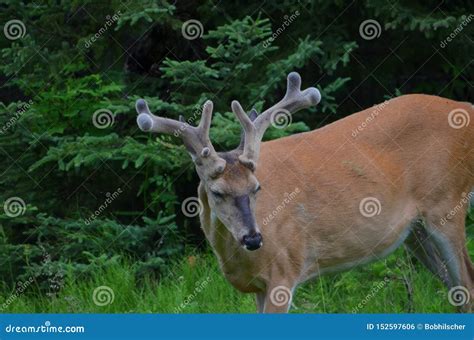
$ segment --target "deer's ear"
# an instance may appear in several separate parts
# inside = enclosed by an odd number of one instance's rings
[[[252,122],[255,121],[256,117],[257,119],[258,113],[255,108],[251,108],[253,109],[249,112],[249,117]]]

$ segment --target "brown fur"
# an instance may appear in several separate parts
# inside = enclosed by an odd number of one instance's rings
[[[375,260],[386,255],[386,251],[401,243],[410,230],[414,220],[423,219],[428,234],[441,235],[427,249],[436,249],[441,253],[448,248],[454,250],[440,255],[450,273],[453,284],[467,287],[473,297],[474,291],[474,270],[465,247],[466,240],[464,227],[465,209],[445,224],[439,223],[474,186],[474,122],[460,129],[449,127],[447,114],[454,109],[465,109],[474,120],[474,110],[470,104],[427,95],[406,95],[388,101],[374,119],[369,122],[361,132],[353,133],[378,108],[374,107],[357,113],[317,130],[262,143],[255,175],[241,163],[228,161],[222,176],[215,180],[204,179],[197,190],[205,208],[200,215],[202,227],[219,260],[222,271],[232,285],[243,292],[257,293],[257,306],[260,312],[286,312],[290,304],[274,305],[270,294],[275,287],[283,286],[293,290],[299,283],[326,272],[348,269],[360,263]],[[236,238],[239,225],[226,226],[217,218],[212,218],[212,209],[220,209],[209,197],[209,186],[225,187],[231,194],[249,193],[255,185],[257,179],[263,189],[256,196],[255,218],[263,237],[263,247],[253,252],[245,251]],[[359,204],[365,197],[376,197],[381,203],[381,212],[373,217],[364,217],[359,210]],[[297,189],[298,193],[286,204],[285,198]],[[268,224],[264,220],[274,211],[278,211]],[[229,209],[216,215],[233,214]]]

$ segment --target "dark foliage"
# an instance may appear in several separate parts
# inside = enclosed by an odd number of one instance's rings
[[[230,111],[231,100],[239,99],[246,108],[262,109],[281,96],[287,72],[297,69],[303,76],[304,86],[319,86],[323,99],[319,107],[299,114],[288,129],[268,131],[267,140],[318,127],[402,93],[422,92],[472,102],[473,23],[469,23],[447,44],[445,39],[469,18],[469,1],[449,1],[436,6],[431,2],[370,0],[357,2],[329,1],[225,2],[214,3],[151,1],[63,1],[35,2],[2,1],[0,15],[3,25],[16,18],[24,24],[24,36],[16,39],[1,38],[0,147],[0,202],[5,205],[9,198],[20,198],[17,212],[0,212],[0,280],[9,285],[32,276],[50,283],[58,273],[85,275],[124,256],[134,260],[138,275],[159,274],[171,257],[183,252],[185,245],[201,246],[203,239],[196,221],[182,216],[181,203],[184,198],[196,195],[197,180],[190,159],[177,139],[140,133],[135,122],[134,102],[139,96],[147,99],[153,111],[166,117],[195,119],[203,102],[210,98],[216,103],[211,138],[218,149],[229,149],[238,144],[240,128]],[[203,27],[203,36],[192,40],[183,37],[183,23],[191,19],[198,19]],[[359,31],[362,22],[371,19],[380,24],[380,36],[370,40],[364,39]]]

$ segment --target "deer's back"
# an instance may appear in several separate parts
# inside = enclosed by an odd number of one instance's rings
[[[404,185],[414,188],[425,183],[433,185],[434,178],[441,178],[440,174],[451,173],[461,175],[473,184],[474,162],[474,122],[459,128],[449,116],[451,112],[458,111],[461,116],[466,114],[474,119],[474,110],[471,104],[428,95],[415,94],[402,96],[351,115],[317,130],[263,143],[261,164],[257,170],[257,176],[275,185],[290,190],[291,186],[299,184],[305,189],[316,189],[325,183],[335,182],[345,185],[357,179],[358,187],[375,183],[388,183],[388,187],[395,185],[398,190]],[[459,162],[465,169],[454,169]],[[345,183],[339,183],[344,179],[350,179]]]

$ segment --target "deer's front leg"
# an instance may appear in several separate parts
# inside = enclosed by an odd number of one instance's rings
[[[266,295],[265,292],[260,292],[256,293],[256,301],[257,313],[264,313],[265,299]]]
[[[264,309],[264,313],[287,313],[291,304],[294,289],[294,285],[286,284],[282,284],[280,285],[276,284],[274,285],[270,285],[267,289],[265,297]]]

